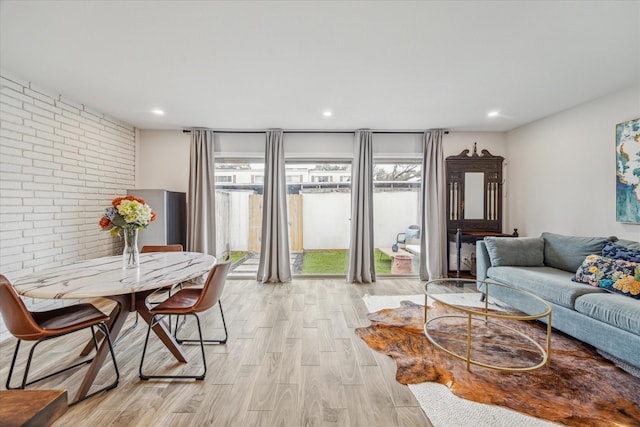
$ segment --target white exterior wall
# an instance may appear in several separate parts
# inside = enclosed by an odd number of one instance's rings
[[[3,74],[0,90],[0,272],[12,280],[32,272],[74,261],[115,254],[122,246],[121,242],[99,228],[98,221],[114,197],[126,195],[126,190],[134,186],[135,151],[135,129],[127,124],[121,123],[85,106],[46,92],[31,83]],[[8,337],[4,325],[0,324],[0,339]],[[25,301],[30,305],[35,302],[29,298]],[[38,303],[38,310],[47,307]]]
[[[350,193],[333,192],[335,193],[302,193],[303,215],[303,246],[305,250],[326,249],[349,249],[350,217],[350,211],[351,197]]]
[[[522,127],[508,133],[508,148],[510,189],[509,206],[509,227],[517,227],[522,235],[536,236],[545,231],[568,235],[599,236],[615,235],[621,238],[640,240],[640,224],[625,224],[616,222],[615,151],[615,124],[640,117],[640,86],[635,86],[546,118]]]
[[[229,201],[230,205],[230,215],[228,224],[229,232],[229,240],[230,248],[235,251],[248,251],[249,232],[249,196],[254,193],[248,191],[246,192],[234,191],[228,193],[230,197]]]
[[[373,196],[374,216],[374,243],[375,247],[390,247],[396,242],[398,233],[403,233],[409,225],[420,225],[419,210],[419,191],[400,191],[396,192],[388,191],[383,192],[375,192]]]

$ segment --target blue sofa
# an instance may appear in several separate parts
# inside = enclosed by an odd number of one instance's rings
[[[494,281],[531,292],[546,300],[552,306],[552,324],[553,328],[568,334],[634,366],[640,368],[640,300],[586,284],[572,281],[578,269],[589,254],[601,254],[603,245],[607,240],[623,247],[640,250],[640,243],[614,238],[564,236],[551,233],[544,233],[538,238],[487,238],[476,243],[477,261],[477,279]],[[518,298],[518,293],[505,288],[496,286],[492,296],[524,312],[531,313],[532,309]],[[483,286],[479,283],[479,290],[483,292]]]

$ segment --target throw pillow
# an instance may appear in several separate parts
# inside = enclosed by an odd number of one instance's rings
[[[484,240],[490,259],[492,267],[505,266],[542,266],[544,258],[544,240],[539,237],[532,238],[492,237],[485,237]]]
[[[640,242],[638,241],[629,240],[625,239],[618,239],[617,237],[613,236],[608,239],[608,240],[622,246],[632,249],[636,249],[640,250]]]
[[[544,265],[566,271],[575,272],[589,254],[601,254],[603,243],[608,240],[603,237],[587,237],[567,236],[545,232],[541,236],[544,240]]]
[[[613,260],[613,271],[611,277],[604,278],[599,282],[599,286],[604,289],[640,300],[640,263],[622,260],[618,259],[619,260]]]
[[[599,287],[607,290],[637,299],[640,299],[640,263],[633,262],[619,259],[612,259],[593,254],[586,257],[584,261],[578,269],[574,279],[577,282]]]
[[[620,259],[633,262],[640,262],[640,249],[634,249],[614,243],[610,242],[605,242],[602,249],[602,256],[615,259]]]
[[[599,255],[592,254],[587,256],[576,272],[576,275],[572,278],[575,282],[587,284],[596,287],[598,287],[601,280],[606,277],[611,277],[613,273],[613,260],[610,258],[606,258]]]

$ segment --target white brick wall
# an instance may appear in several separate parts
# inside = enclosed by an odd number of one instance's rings
[[[114,197],[125,195],[127,189],[134,188],[135,146],[135,128],[105,116],[99,112],[56,95],[51,95],[29,82],[21,81],[11,76],[0,75],[0,273],[12,280],[25,274],[72,261],[116,254],[122,247],[121,241],[100,230],[98,222],[105,209]],[[28,305],[46,306],[46,302],[27,299]],[[4,326],[0,323],[0,341],[9,335]]]

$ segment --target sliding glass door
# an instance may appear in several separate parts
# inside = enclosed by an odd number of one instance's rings
[[[240,160],[227,160],[216,162],[216,228],[218,253],[229,250],[232,260],[231,276],[242,276],[255,277],[259,261],[261,245],[262,195],[263,195],[264,163],[259,159],[244,159]]]
[[[286,167],[287,190],[288,196],[289,238],[292,260],[291,265],[293,275],[346,275],[347,267],[347,253],[349,245],[349,228],[351,181],[351,164],[346,162],[322,162],[288,161]]]
[[[418,275],[419,249],[420,231],[418,227],[419,221],[419,199],[422,174],[420,163],[403,161],[374,161],[374,192],[373,196],[374,212],[374,234],[376,270],[377,275],[391,274]]]

